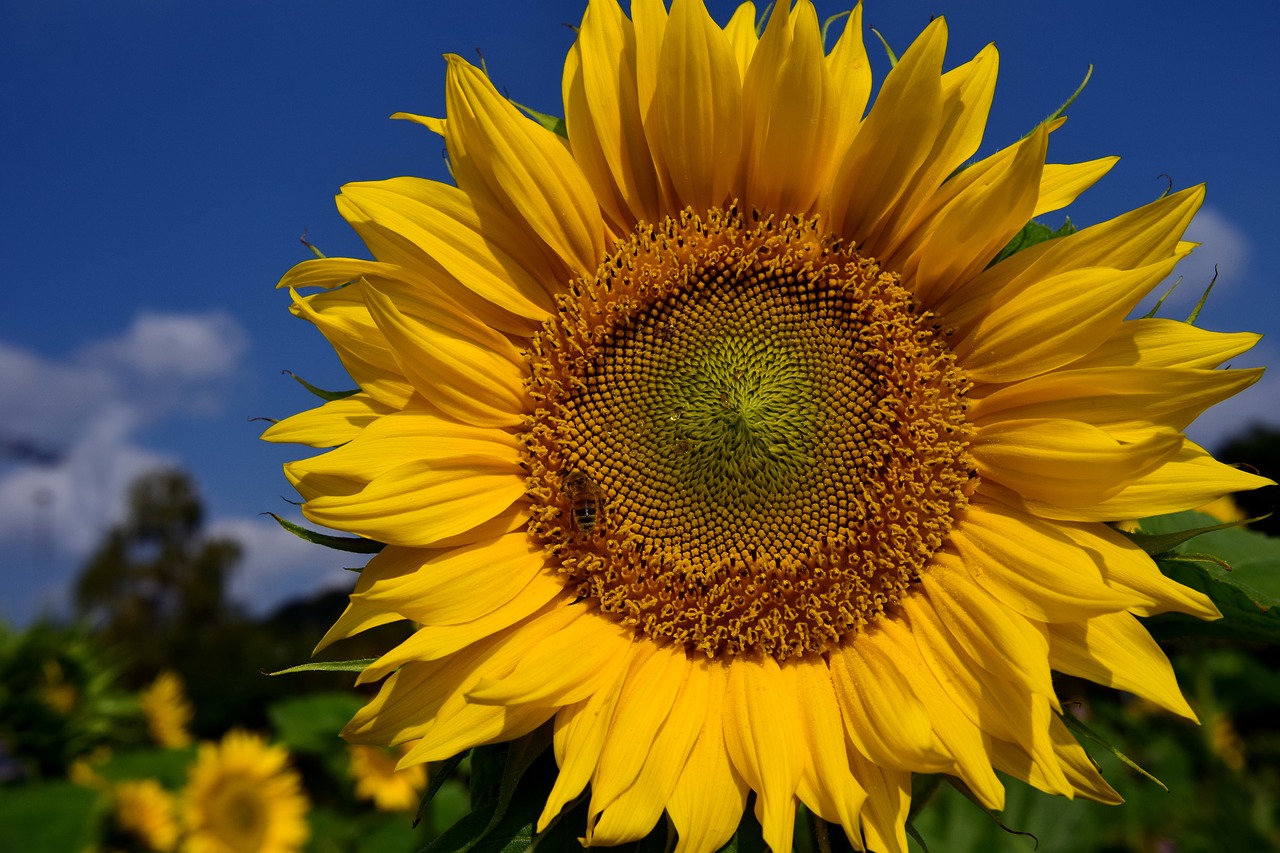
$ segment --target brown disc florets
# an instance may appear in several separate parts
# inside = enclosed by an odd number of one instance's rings
[[[534,409],[523,434],[534,510],[530,530],[575,591],[653,638],[667,638],[713,656],[758,651],[780,658],[831,648],[893,604],[939,548],[966,504],[973,474],[963,396],[968,387],[934,315],[919,310],[897,277],[821,232],[815,219],[744,216],[731,207],[638,226],[601,265],[594,279],[579,280],[560,301],[558,314],[531,340],[529,389]]]

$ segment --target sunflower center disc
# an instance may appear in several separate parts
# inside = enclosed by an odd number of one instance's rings
[[[974,467],[968,452],[963,396],[968,386],[934,316],[918,310],[898,279],[801,218],[745,217],[734,208],[638,226],[603,263],[594,279],[578,281],[560,301],[559,313],[531,342],[529,390],[535,409],[523,434],[534,513],[530,528],[574,590],[654,638],[668,638],[713,656],[758,651],[780,658],[831,648],[892,605],[945,540],[970,493]]]

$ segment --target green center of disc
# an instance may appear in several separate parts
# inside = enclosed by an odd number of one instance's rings
[[[824,650],[851,634],[897,599],[944,540],[965,500],[973,466],[967,453],[963,395],[966,384],[931,315],[919,311],[897,278],[824,236],[813,223],[794,219],[743,222],[735,211],[715,211],[637,230],[601,268],[595,280],[578,283],[563,300],[557,323],[533,341],[530,388],[536,410],[525,436],[534,509],[530,530],[546,547],[573,589],[652,636],[666,637],[715,655],[760,650],[778,657]]]

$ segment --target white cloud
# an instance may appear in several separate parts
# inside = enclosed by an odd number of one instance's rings
[[[247,348],[247,336],[235,320],[220,311],[201,314],[141,313],[123,334],[90,342],[65,358],[50,358],[0,342],[0,437],[9,458],[0,474],[0,542],[57,555],[83,557],[107,528],[122,518],[127,487],[141,473],[176,462],[139,446],[135,438],[140,429],[174,415],[209,413],[219,406]]]
[[[1184,236],[1185,240],[1200,244],[1191,254],[1179,263],[1170,277],[1155,289],[1154,295],[1146,300],[1137,313],[1145,313],[1156,297],[1163,295],[1175,281],[1182,280],[1161,307],[1160,316],[1184,319],[1199,300],[1216,274],[1217,278],[1210,301],[1227,298],[1239,289],[1247,274],[1249,261],[1252,253],[1250,245],[1243,231],[1220,212],[1212,208],[1204,208],[1196,215]]]
[[[218,378],[230,375],[247,348],[247,339],[239,324],[227,315],[217,312],[201,315],[175,315],[143,312],[136,317],[130,329],[121,337],[91,344],[81,351],[81,360],[104,358],[151,380],[184,381]]]

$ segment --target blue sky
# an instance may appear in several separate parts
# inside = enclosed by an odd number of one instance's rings
[[[259,513],[291,510],[279,465],[299,452],[259,442],[253,417],[283,417],[313,403],[281,370],[288,368],[325,387],[350,385],[319,335],[287,312],[287,295],[272,290],[281,273],[309,255],[297,239],[304,232],[329,255],[368,256],[332,207],[341,183],[410,174],[445,180],[441,141],[416,125],[387,120],[394,110],[443,115],[443,53],[484,54],[493,79],[518,102],[559,113],[559,74],[584,0],[447,3],[395,0],[290,3],[229,0],[44,0],[0,4],[0,138],[6,202],[0,214],[0,250],[7,282],[6,310],[0,313],[0,438],[27,438],[60,454],[55,465],[0,461],[0,618],[21,623],[42,610],[59,610],[78,563],[120,511],[122,489],[148,467],[175,463],[192,471],[205,498],[212,529],[241,537],[249,552],[232,592],[258,612],[292,594],[347,582],[342,557],[293,541]],[[1078,224],[1094,223],[1153,199],[1167,187],[1208,182],[1208,202],[1190,235],[1205,244],[1179,271],[1187,279],[1165,313],[1183,317],[1218,263],[1222,276],[1199,325],[1222,330],[1248,329],[1272,335],[1238,365],[1277,364],[1280,309],[1273,270],[1280,267],[1274,204],[1280,180],[1274,160],[1280,122],[1276,90],[1280,6],[1272,2],[1230,4],[920,0],[867,0],[864,18],[900,52],[935,14],[947,15],[951,34],[948,66],[963,62],[992,40],[1001,50],[1001,76],[983,154],[1019,137],[1070,94],[1092,62],[1094,79],[1050,145],[1058,163],[1120,154],[1121,164],[1068,212]],[[1260,385],[1206,415],[1191,434],[1210,446],[1251,418],[1279,421],[1280,380],[1270,374]],[[723,23],[734,6],[712,0],[711,11]],[[887,64],[869,32],[879,82]],[[844,4],[818,0],[822,16],[845,10]]]

